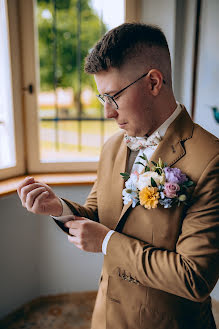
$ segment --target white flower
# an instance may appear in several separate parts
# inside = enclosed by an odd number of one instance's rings
[[[132,199],[131,197],[131,193],[127,193],[126,189],[123,189],[122,193],[123,197],[123,201],[125,205],[129,203]]]
[[[140,175],[139,174],[139,178],[137,183],[137,187],[140,191],[141,190],[146,187],[151,186],[151,178],[153,178],[157,185],[158,187],[161,184],[162,176],[160,175],[156,172],[149,171],[144,173]]]
[[[126,181],[125,185],[126,189],[129,189],[135,191],[137,190],[137,186],[136,186],[138,181],[138,177],[139,177],[138,173],[135,172],[131,174],[129,179]]]
[[[124,204],[128,204],[131,200],[132,202],[132,206],[135,207],[138,201],[137,190],[135,191],[128,189],[123,189],[122,193],[123,197],[123,200]]]
[[[137,187],[136,185],[138,180],[138,176],[139,176],[137,172],[135,172],[131,174],[129,179],[126,181],[125,186],[125,190],[124,188],[122,192],[123,198],[123,200],[124,204],[128,204],[131,200],[133,202],[133,206],[134,208],[137,202],[138,202],[137,193]]]

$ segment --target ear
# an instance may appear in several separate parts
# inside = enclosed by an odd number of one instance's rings
[[[163,84],[163,77],[162,73],[159,70],[155,69],[151,69],[148,74],[149,84],[149,93],[150,91],[151,95],[156,96],[160,93],[161,88]]]

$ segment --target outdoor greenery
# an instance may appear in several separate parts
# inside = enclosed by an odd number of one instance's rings
[[[83,67],[85,58],[89,51],[107,30],[107,27],[91,6],[91,0],[37,0],[37,18],[40,88],[40,93],[45,92],[46,97],[50,100],[49,104],[41,102],[39,110],[40,117],[54,119],[54,121],[40,121],[40,145],[41,159],[47,160],[58,156],[61,160],[79,156],[98,156],[102,144],[104,140],[115,132],[118,128],[113,121],[106,121],[102,122],[98,121],[84,121],[83,118],[101,118],[103,115],[102,106],[98,101],[95,95],[97,91],[93,76],[84,73]],[[71,105],[58,105],[57,98],[59,88],[67,91],[72,89],[73,101]],[[80,117],[83,120],[75,121],[71,120],[72,117],[76,118]],[[56,90],[56,105],[54,103],[54,90]],[[68,121],[62,121],[63,117],[71,119]],[[78,142],[80,145],[80,152],[78,152]],[[84,93],[89,96],[85,99]],[[57,115],[56,107],[59,109]],[[55,120],[58,115],[58,122]],[[80,142],[78,137],[80,134]]]
[[[89,0],[37,0],[37,7],[38,40],[40,69],[40,83],[42,91],[48,91],[54,89],[54,78],[56,82],[56,87],[63,87],[61,88],[73,87],[74,91],[77,91],[79,86],[79,77],[77,65],[77,50],[80,49],[81,65],[81,78],[82,88],[88,85],[95,88],[95,84],[92,76],[88,75],[83,72],[84,59],[89,51],[95,43],[107,29],[105,25],[94,11]],[[78,39],[78,25],[80,22],[80,35]],[[79,18],[81,14],[81,19]],[[56,6],[56,15],[55,13]]]

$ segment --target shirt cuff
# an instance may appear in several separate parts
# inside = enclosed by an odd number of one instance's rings
[[[109,240],[111,236],[115,231],[114,230],[110,230],[106,235],[103,241],[102,246],[102,252],[105,256],[107,252],[107,247]]]
[[[66,217],[64,216],[73,215],[72,211],[70,209],[66,203],[60,198],[59,198],[62,204],[63,209],[62,212],[61,216],[50,216],[53,218],[64,223],[70,219],[66,220]]]

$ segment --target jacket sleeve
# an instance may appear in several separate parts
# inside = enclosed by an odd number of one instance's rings
[[[152,245],[116,232],[111,237],[108,243],[107,250],[107,262],[111,275],[117,275],[118,271],[129,274],[142,285],[161,290],[198,302],[205,300],[212,290],[217,282],[219,274],[219,201],[218,193],[219,181],[219,158],[217,155],[209,164],[202,174],[193,193],[192,202],[183,221],[181,232],[178,238],[175,251],[170,251],[157,248]]]
[[[71,210],[74,215],[78,216],[85,217],[98,222],[99,220],[98,216],[97,197],[97,179],[94,184],[90,193],[89,194],[85,204],[83,206],[79,204],[66,199],[62,199],[68,206]],[[69,229],[65,227],[63,223],[53,218],[56,224],[66,233],[68,233]]]

